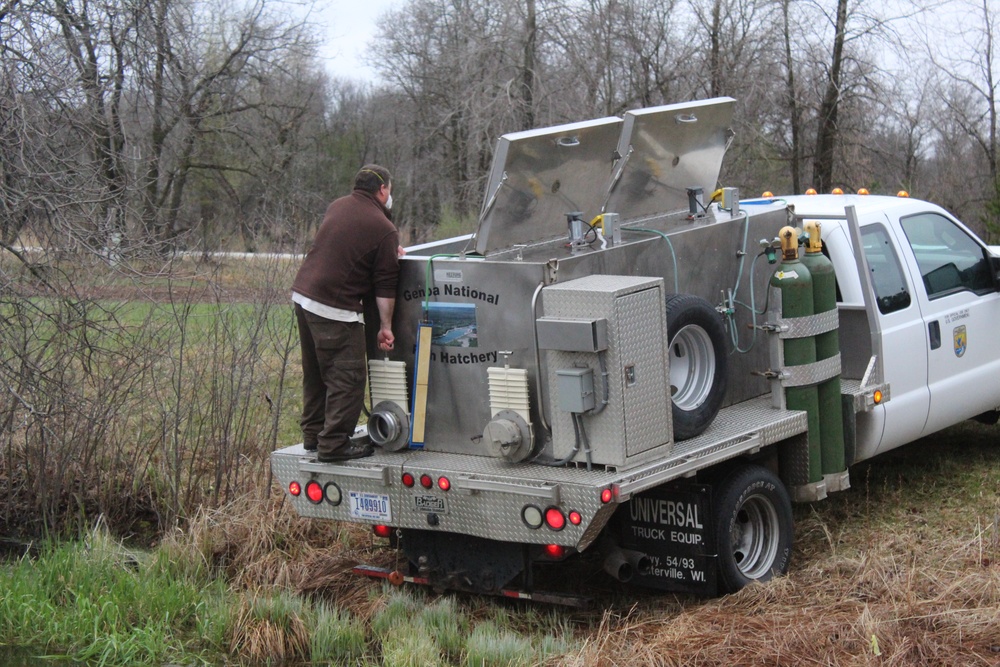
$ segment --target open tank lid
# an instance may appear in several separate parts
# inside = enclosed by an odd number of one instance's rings
[[[705,204],[715,189],[724,154],[733,135],[731,125],[735,100],[727,97],[634,110],[626,113],[616,152],[621,158],[612,177],[611,190],[605,210],[620,213],[622,222],[655,215],[688,209],[688,188],[699,187],[703,190]]]
[[[474,239],[476,252],[483,255],[515,245],[553,239],[567,234],[567,213],[579,211],[588,222],[598,214],[605,199],[614,161],[614,154],[623,121],[615,116],[588,121],[506,134],[499,139],[488,181],[479,226]]]

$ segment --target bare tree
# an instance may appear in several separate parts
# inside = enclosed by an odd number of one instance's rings
[[[315,44],[308,24],[280,13],[271,0],[258,0],[247,5],[187,0],[157,0],[150,4],[127,5],[118,0],[97,3],[78,0],[42,0],[25,3],[7,1],[0,26],[4,39],[0,62],[6,94],[2,108],[5,143],[4,204],[14,214],[3,230],[6,240],[32,215],[23,192],[41,172],[49,185],[44,208],[53,219],[49,222],[79,246],[95,249],[131,241],[135,248],[172,241],[179,231],[197,225],[201,217],[188,189],[208,176],[225,195],[202,197],[206,201],[227,201],[235,191],[231,174],[263,186],[274,182],[274,172],[284,173],[304,153],[295,145],[308,120],[322,117],[326,93],[324,80],[315,63]],[[247,207],[234,204],[235,210],[246,215]]]
[[[832,187],[835,152],[837,146],[839,129],[838,118],[840,113],[842,89],[842,72],[844,65],[844,51],[846,39],[849,0],[838,0],[833,21],[834,33],[827,79],[819,108],[813,167],[814,186],[821,192],[828,192]]]
[[[799,193],[803,191],[801,184],[802,168],[801,164],[803,155],[802,142],[802,110],[799,103],[799,91],[796,81],[796,67],[793,59],[792,44],[792,27],[789,16],[789,10],[792,0],[781,0],[782,18],[782,31],[784,51],[785,84],[785,103],[787,107],[787,120],[790,138],[788,153],[789,170],[791,177],[792,193]]]
[[[524,35],[524,53],[522,65],[522,91],[521,95],[523,112],[522,129],[533,129],[535,121],[534,106],[537,52],[537,21],[536,0],[525,0]]]
[[[399,142],[410,145],[406,174],[399,174],[414,185],[411,196],[437,199],[441,205],[464,217],[479,206],[483,173],[495,137],[523,123],[525,60],[523,25],[511,0],[497,3],[483,0],[415,0],[383,20],[379,39],[386,57],[379,65],[384,78],[406,98],[405,114],[398,121]]]
[[[1000,239],[1000,178],[998,172],[998,133],[1000,129],[998,125],[998,95],[1000,91],[1000,52],[997,48],[997,40],[1000,35],[1000,13],[990,0],[966,0],[961,3],[960,18],[949,25],[938,22],[924,29],[925,42],[931,60],[942,81],[937,93],[944,107],[942,120],[939,124],[942,145],[959,140],[958,133],[970,142],[984,167],[978,179],[976,170],[962,169],[962,178],[978,182],[974,190],[983,193],[979,198],[980,210],[972,214],[980,218],[987,235]],[[949,48],[940,50],[941,36],[946,36]]]

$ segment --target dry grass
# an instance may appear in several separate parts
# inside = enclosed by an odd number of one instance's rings
[[[580,666],[645,665],[895,665],[986,666],[1000,664],[1000,446],[996,430],[966,424],[934,438],[852,470],[855,489],[818,504],[796,507],[797,546],[790,576],[709,602],[644,594],[629,608],[612,608],[582,621],[590,624],[582,649],[561,659],[558,664]]]
[[[301,614],[301,605],[289,604],[289,598],[261,596],[246,598],[236,616],[229,648],[231,654],[239,656],[254,664],[284,664],[290,661],[308,660],[310,643],[309,633]]]
[[[275,487],[269,497],[263,499],[248,495],[222,507],[202,510],[185,529],[176,531],[167,538],[173,547],[187,550],[212,567],[221,571],[234,586],[244,589],[277,588],[305,595],[320,595],[340,608],[366,619],[373,613],[373,602],[369,593],[373,584],[349,572],[357,563],[392,565],[397,556],[372,535],[367,526],[305,519],[296,515],[280,490]]]
[[[574,665],[1000,665],[1000,571],[993,567],[961,574],[946,571],[928,572],[913,564],[902,568],[891,554],[871,554],[861,562],[843,562],[833,573],[815,566],[764,586],[756,586],[719,600],[688,605],[682,612],[665,617],[648,603],[621,615],[606,611],[597,630],[578,654],[564,658],[559,664]]]

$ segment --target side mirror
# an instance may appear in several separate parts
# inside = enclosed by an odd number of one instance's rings
[[[1000,257],[990,254],[990,264],[996,290],[1000,292]]]

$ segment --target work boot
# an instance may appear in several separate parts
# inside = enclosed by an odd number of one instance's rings
[[[371,456],[374,450],[371,444],[348,441],[347,445],[332,452],[319,452],[317,456],[317,461],[322,462],[336,462],[343,461]]]
[[[367,425],[361,425],[356,428],[353,434],[349,437],[349,442],[357,444],[372,444],[368,432]]]

